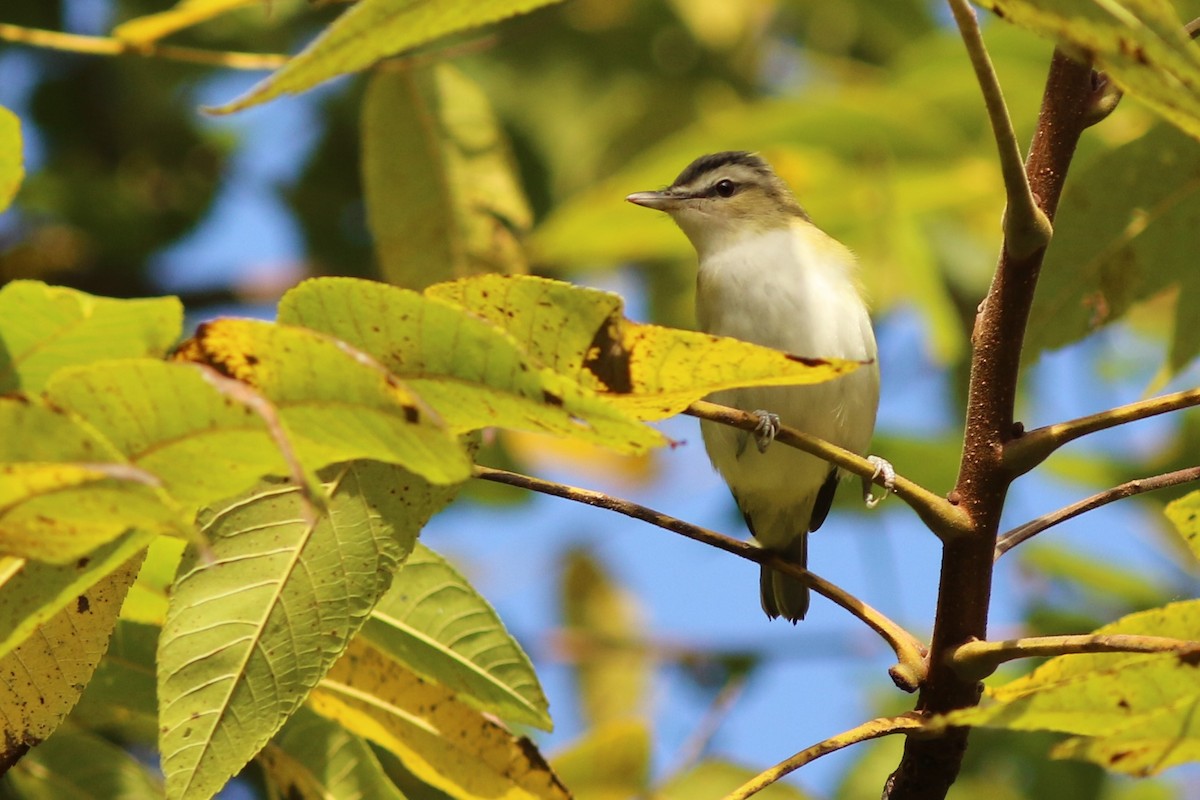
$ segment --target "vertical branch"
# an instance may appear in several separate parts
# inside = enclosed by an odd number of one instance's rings
[[[973,523],[973,534],[947,542],[943,551],[936,617],[931,646],[930,673],[918,700],[917,711],[937,713],[977,704],[981,685],[955,674],[946,655],[970,639],[985,639],[991,590],[993,552],[1007,490],[1013,477],[1002,460],[1004,444],[1019,435],[1013,419],[1022,341],[1045,250],[1044,246],[1024,255],[1009,248],[1006,240],[990,289],[976,317],[963,453],[958,480],[951,498],[965,510]],[[1052,220],[1077,141],[1088,120],[1095,93],[1092,69],[1056,51],[1052,60],[1026,172],[1034,198],[1047,219]],[[888,781],[884,795],[892,800],[943,798],[957,776],[966,747],[967,730],[954,728],[938,738],[908,738],[901,762]]]

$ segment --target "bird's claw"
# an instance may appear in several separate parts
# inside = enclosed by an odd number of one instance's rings
[[[759,421],[754,431],[756,438],[756,444],[760,453],[764,454],[777,435],[781,423],[778,415],[764,410],[760,409],[753,412]]]
[[[870,509],[874,508],[885,499],[890,492],[894,491],[896,475],[894,467],[886,460],[877,456],[871,455],[866,458],[875,468],[870,480],[872,483],[877,477],[883,476],[883,493],[877,497],[871,489],[869,482],[864,488],[864,499],[866,506]]]

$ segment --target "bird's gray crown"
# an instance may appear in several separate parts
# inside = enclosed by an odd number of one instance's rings
[[[766,179],[774,176],[771,168],[759,155],[746,151],[725,151],[699,157],[684,169],[674,181],[673,186],[680,187],[692,184],[705,175],[723,167],[736,166],[744,167]]]
[[[770,201],[770,207],[807,220],[808,216],[797,202],[789,189],[761,156],[747,151],[724,151],[699,157],[684,169],[665,192],[679,198],[705,198],[730,197],[730,192],[741,195],[743,191],[752,188]],[[747,207],[743,204],[742,216],[755,211],[755,205]],[[726,183],[726,191],[722,193],[721,183]]]

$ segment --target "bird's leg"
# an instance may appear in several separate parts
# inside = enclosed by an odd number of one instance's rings
[[[760,420],[754,431],[756,438],[756,443],[760,453],[764,454],[777,435],[781,423],[778,415],[764,410],[760,409],[752,412]]]
[[[863,491],[864,501],[867,507],[872,509],[885,499],[888,494],[895,489],[894,484],[896,476],[894,468],[888,461],[878,456],[871,455],[866,458],[876,468],[870,480],[863,480]],[[876,497],[872,490],[872,482],[881,475],[884,477],[883,492],[880,496]]]

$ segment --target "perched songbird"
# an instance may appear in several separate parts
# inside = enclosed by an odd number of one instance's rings
[[[698,252],[697,315],[701,329],[803,356],[854,359],[871,363],[829,382],[805,386],[736,389],[715,393],[710,400],[758,414],[762,420],[757,437],[728,426],[701,421],[702,434],[709,457],[728,485],[752,534],[764,548],[780,552],[802,565],[807,563],[807,536],[824,522],[836,490],[839,472],[825,461],[787,446],[768,447],[780,422],[864,455],[873,433],[879,396],[876,340],[856,276],[856,260],[848,249],[816,227],[786,185],[760,156],[743,151],[708,154],[692,162],[667,189],[629,194],[628,202],[669,213]],[[762,608],[770,618],[803,619],[810,603],[807,583],[763,566],[760,580]],[[872,458],[890,484],[891,466]]]

